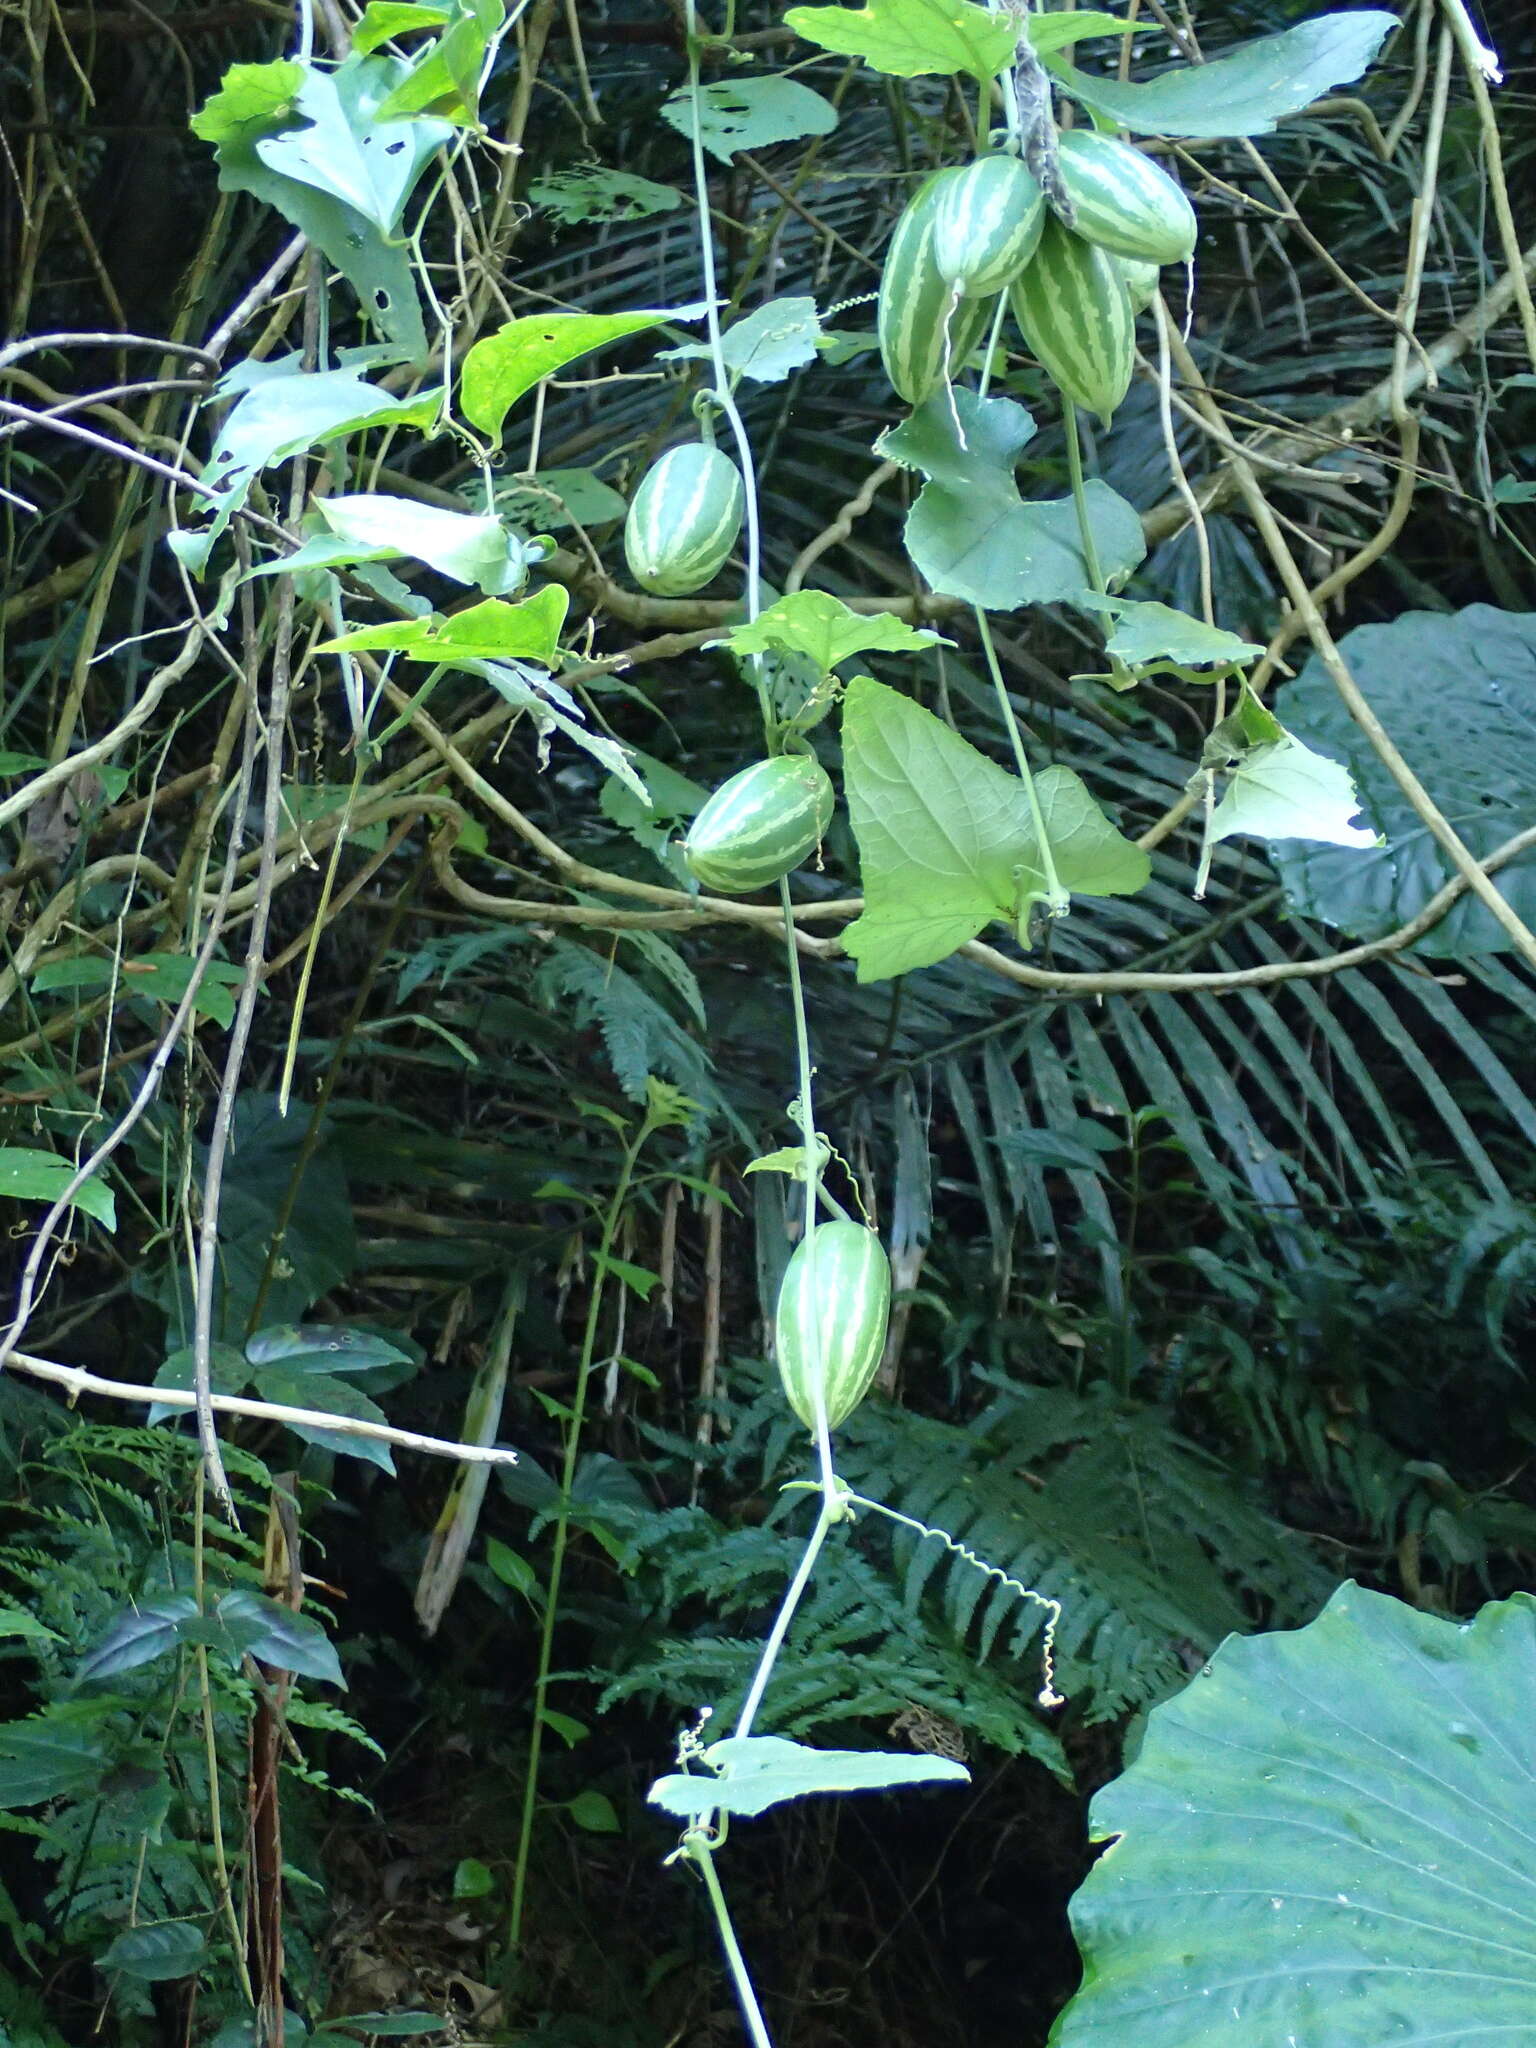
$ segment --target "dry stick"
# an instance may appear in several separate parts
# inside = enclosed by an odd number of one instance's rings
[[[30,778],[13,796],[0,803],[0,827],[24,813],[53,789],[69,781],[75,773],[111,756],[131,735],[145,725],[167,691],[190,670],[203,644],[203,628],[194,624],[177,656],[153,676],[140,697],[120,722],[100,738]]]
[[[425,1454],[471,1463],[514,1464],[520,1454],[507,1447],[479,1445],[431,1436],[364,1419],[255,1399],[212,1393],[208,1398],[212,1411],[290,1427],[320,1429],[331,1433],[362,1437]],[[148,1403],[188,1411],[199,1405],[196,1392],[114,1381],[86,1370],[18,1351],[6,1360],[9,1369],[67,1388],[72,1403],[88,1393],[130,1403]]]
[[[204,941],[194,961],[188,983],[127,1110],[107,1136],[76,1169],[37,1228],[23,1270],[13,1318],[0,1340],[0,1371],[4,1368],[31,1315],[43,1261],[58,1224],[85,1183],[109,1160],[135,1128],[158,1093],[166,1069],[192,1015],[200,987],[223,934],[225,918],[236,875],[235,843],[232,839],[224,864],[219,892]],[[242,810],[248,798],[252,762],[247,752],[237,794],[237,810]]]
[[[1472,92],[1477,112],[1488,181],[1505,261],[1513,276],[1530,368],[1536,372],[1536,308],[1527,277],[1504,174],[1501,140],[1488,86],[1491,77],[1496,83],[1501,77],[1493,54],[1480,43],[1464,0],[1442,0],[1444,12],[1456,42]]]
[[[295,594],[294,579],[283,575],[278,583],[265,734],[265,801],[255,903],[249,930],[243,977],[228,1042],[204,1174],[198,1243],[194,1320],[194,1386],[199,1440],[209,1484],[233,1523],[238,1517],[220,1453],[212,1406],[211,1351],[221,1196],[237,1095],[264,970],[264,955],[282,813],[282,765],[290,686]],[[323,274],[312,255],[306,289],[305,362],[313,364]],[[257,669],[261,653],[247,635],[248,734],[258,712]],[[295,524],[302,508],[306,468],[301,454],[292,463],[289,514]],[[238,834],[238,814],[231,829]]]
[[[1208,513],[1237,493],[1236,461],[1253,456],[1275,464],[1291,465],[1350,443],[1356,435],[1391,417],[1397,381],[1391,372],[1369,390],[1306,427],[1264,445],[1247,444],[1241,457],[1230,455],[1200,490],[1201,505]],[[1437,375],[1478,342],[1514,306],[1518,293],[1536,273],[1536,242],[1522,253],[1519,265],[1499,280],[1426,352],[1427,361],[1414,361],[1402,381],[1402,397],[1411,397],[1427,383],[1430,371]],[[1166,539],[1183,525],[1188,515],[1182,500],[1174,495],[1143,515],[1143,529],[1149,544]]]
[[[1351,714],[1422,824],[1513,942],[1528,964],[1536,968],[1536,936],[1511,908],[1424,787],[1383,726],[1339,650],[1249,464],[1234,458],[1237,486],[1318,655]],[[1182,374],[1204,409],[1216,410],[1198,366],[1176,333],[1169,336]]]

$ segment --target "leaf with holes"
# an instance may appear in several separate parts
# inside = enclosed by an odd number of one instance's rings
[[[858,10],[837,6],[798,6],[787,11],[785,24],[806,40],[839,54],[862,57],[870,69],[902,78],[967,73],[985,86],[1011,63],[1020,31],[1019,21],[1006,8],[994,12],[969,0],[873,0]]]
[[[498,443],[507,411],[542,380],[578,358],[663,322],[698,317],[698,308],[640,310],[615,314],[554,313],[519,317],[473,345],[464,357],[460,386],[460,407],[466,419]]]
[[[795,370],[815,360],[823,337],[815,302],[810,296],[790,296],[774,299],[732,325],[722,334],[722,357],[728,373],[734,377],[745,376],[761,383],[781,382]],[[693,343],[659,353],[662,360],[712,359],[708,345]]]
[[[220,501],[222,517],[241,499],[253,478],[264,469],[306,449],[379,426],[428,428],[435,421],[442,397],[437,389],[400,400],[350,370],[303,371],[292,356],[275,365],[245,365],[222,381],[217,395],[237,398],[219,434],[201,478]]]
[[[425,117],[403,120],[381,118],[379,109],[403,68],[390,59],[353,57],[333,73],[310,69],[294,101],[303,124],[257,138],[254,151],[268,169],[292,182],[309,185],[335,199],[386,236],[394,234],[416,182],[430,157],[453,135],[452,124]]]
[[[528,189],[528,202],[554,215],[565,226],[592,222],[636,220],[676,210],[684,204],[684,195],[678,188],[628,172],[592,165],[544,174],[532,181]]]
[[[252,1368],[278,1366],[291,1373],[345,1374],[375,1371],[382,1367],[412,1364],[411,1355],[374,1332],[342,1325],[310,1324],[265,1326],[247,1341],[244,1357]]]
[[[876,451],[927,478],[907,519],[904,538],[913,562],[936,590],[989,609],[1010,610],[1023,605],[1079,600],[1091,587],[1072,499],[1027,503],[1019,492],[1014,468],[1036,429],[1027,412],[1012,401],[944,389],[927,399],[902,425],[881,435]],[[1141,519],[1125,500],[1096,478],[1085,486],[1088,515],[1103,573],[1113,584],[1130,574],[1145,556]]]
[[[789,77],[754,77],[727,83],[711,83],[698,92],[698,123],[703,148],[720,162],[729,163],[737,152],[830,133],[839,121],[836,109],[819,94]],[[661,118],[687,139],[693,132],[693,98],[686,89],[672,95],[660,108]]]
[[[985,757],[936,717],[897,692],[862,677],[849,684],[843,718],[845,781],[850,817],[859,848],[865,910],[845,933],[845,948],[857,962],[860,982],[883,979],[940,961],[996,919],[1027,936],[1031,906],[1046,895],[1046,880],[1024,783]],[[1148,855],[1121,835],[1071,770],[1054,765],[1035,776],[1036,791],[1059,880],[1072,894],[1129,895],[1145,885],[1151,871]]]
[[[1336,86],[1353,82],[1369,67],[1398,17],[1376,9],[1322,15],[1275,35],[1258,38],[1231,54],[1200,65],[1182,64],[1150,82],[1140,84],[1084,74],[1059,57],[1046,59],[1062,89],[1097,113],[1135,133],[1202,139],[1264,135]]]

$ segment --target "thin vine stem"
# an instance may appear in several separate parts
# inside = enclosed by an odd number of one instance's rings
[[[684,1840],[683,1854],[699,1872],[715,1918],[720,1939],[747,2029],[755,2048],[774,2048],[737,1935],[713,1860],[713,1844],[706,1828],[694,1828]]]
[[[554,1535],[541,1624],[534,1689],[534,1709],[528,1747],[523,1799],[513,1873],[508,1928],[509,1945],[515,1950],[520,1942],[534,1819],[536,1814],[544,1719],[563,1570],[569,1541],[573,1485],[611,1255],[639,1154],[656,1126],[648,1114],[626,1148],[612,1197],[605,1213],[584,1330],[574,1395],[565,1431],[559,1499],[554,1519]]]
[[[978,605],[975,609],[975,623],[1003,719],[1009,735],[1020,777],[1025,789],[1046,885],[1046,904],[1050,916],[1065,915],[1070,908],[1070,895],[1060,882],[1041,804],[1020,728],[1010,700],[986,615]]]

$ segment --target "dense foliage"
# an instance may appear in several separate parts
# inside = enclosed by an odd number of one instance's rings
[[[1017,9],[878,0],[866,8],[559,0],[0,0],[0,512],[7,548],[0,705],[0,1210],[10,1248],[0,1401],[0,2040],[247,2044],[416,2032],[588,2048],[741,2038],[713,1889],[720,1882],[776,2042],[1042,2043],[1079,1981],[1066,1904],[1093,1862],[1086,1809],[1225,1637],[1306,1625],[1336,1699],[1351,1597],[1387,1649],[1529,1585],[1536,1540],[1529,1346],[1536,1265],[1536,753],[1536,338],[1530,24],[1493,21],[1505,80],[1492,84],[1463,0],[1330,13],[1284,0]],[[1096,1814],[1155,1812],[1195,1687]],[[1217,1668],[1220,1702],[1291,1655],[1262,1641]],[[827,1268],[780,1283],[820,1199]],[[1228,1853],[1192,1805],[1188,1856]]]

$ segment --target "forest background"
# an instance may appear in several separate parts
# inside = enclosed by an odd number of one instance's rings
[[[931,964],[879,975],[841,944],[874,856],[840,811],[793,890],[828,1191],[881,1231],[897,1291],[874,1391],[837,1435],[841,1478],[909,1521],[861,1515],[827,1545],[766,1695],[764,1729],[802,1742],[964,1761],[972,1787],[788,1804],[735,1830],[728,1886],[763,2008],[783,2045],[1043,2043],[1081,1974],[1066,1907],[1093,1862],[1086,1806],[1224,1637],[1309,1623],[1344,1580],[1453,1618],[1529,1584],[1536,1537],[1529,1346],[1536,1265],[1536,870],[1506,845],[1536,821],[1536,318],[1531,307],[1536,21],[1514,7],[1481,24],[1503,82],[1469,58],[1461,5],[1411,0],[1366,61],[1253,116],[1140,131],[1198,205],[1199,247],[1137,328],[1137,375],[1107,425],[1072,413],[1016,334],[954,376],[973,434],[924,466],[875,347],[875,300],[894,225],[924,175],[977,147],[988,72],[888,69],[802,36],[760,0],[702,22],[682,0],[350,7],[346,0],[0,0],[0,517],[7,547],[0,710],[0,1199],[10,1281],[0,1412],[0,2031],[27,2047],[426,2032],[587,2048],[739,2039],[706,1889],[665,1863],[679,1830],[646,1796],[687,1730],[728,1725],[805,1542],[806,1443],[764,1358],[809,1154],[781,907],[767,895],[694,903],[678,843],[709,791],[763,752],[762,703],[835,771],[849,729],[819,714],[866,672],[991,757],[1070,768],[1147,858],[1145,886],[980,937],[990,906]],[[679,596],[639,588],[622,546],[626,506],[655,457],[703,426],[755,458],[755,515],[719,578]],[[1372,851],[1245,825],[1203,838],[1255,741],[1210,743],[1246,672],[1289,734],[1350,769]],[[1122,84],[1304,22],[1300,0],[1146,0],[1075,57]],[[838,645],[728,643],[759,542],[763,606],[799,590],[834,594]],[[1334,642],[1431,808],[1497,881],[1446,851],[1334,686]],[[519,607],[525,641],[426,648],[427,622],[493,601]],[[1095,612],[1066,492],[1082,459],[1116,569]],[[976,437],[989,390],[1030,414],[1011,450]],[[1041,1603],[1057,1601],[1053,1705],[1041,1706]],[[555,314],[591,323],[541,357],[527,328]],[[1157,605],[1184,615],[1172,642],[1123,637]]]

